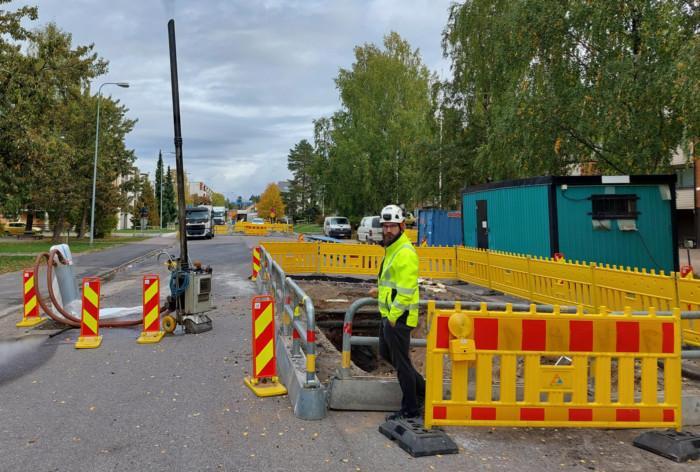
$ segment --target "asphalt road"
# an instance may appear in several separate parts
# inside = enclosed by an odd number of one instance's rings
[[[294,418],[287,397],[258,399],[243,385],[243,377],[250,371],[250,300],[254,288],[247,278],[250,272],[250,248],[256,239],[237,236],[218,236],[210,241],[195,241],[190,244],[191,257],[213,266],[216,309],[211,315],[215,329],[199,335],[176,334],[155,345],[137,345],[138,328],[104,330],[102,347],[92,350],[75,350],[76,330],[62,332],[49,339],[42,333],[15,343],[0,343],[0,470],[65,471],[198,471],[202,470],[251,471],[356,471],[565,470],[696,470],[697,464],[679,465],[632,447],[630,442],[639,432],[631,431],[462,428],[448,429],[462,451],[457,455],[414,459],[376,431],[384,413],[331,411],[322,421],[305,421]],[[153,272],[166,276],[164,265],[151,258],[123,272],[104,285],[102,306],[137,305],[141,297],[139,282],[144,273]],[[18,332],[8,318],[0,320],[0,333]]]

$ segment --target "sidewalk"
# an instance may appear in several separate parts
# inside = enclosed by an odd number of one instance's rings
[[[142,241],[118,246],[100,251],[74,255],[74,268],[77,279],[86,276],[101,274],[155,250],[168,248],[176,244],[176,239],[171,234],[163,237],[155,237]],[[2,316],[5,312],[22,303],[22,283],[21,270],[0,275],[0,316]],[[45,281],[39,280],[40,285],[45,287]]]

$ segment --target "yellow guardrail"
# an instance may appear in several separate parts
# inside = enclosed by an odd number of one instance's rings
[[[657,316],[653,311],[644,316],[634,315],[628,310],[625,314],[615,315],[605,312],[590,314],[539,313],[533,306],[530,312],[488,311],[485,304],[478,311],[455,310],[437,310],[433,301],[429,306],[430,330],[427,342],[426,371],[425,428],[438,425],[453,426],[603,427],[608,428],[681,428],[681,371],[680,310],[676,308],[672,316]],[[470,396],[468,388],[470,375],[474,375],[475,393]],[[570,358],[570,364],[556,366],[554,359]],[[444,377],[450,380],[449,394],[443,387]],[[659,398],[657,384],[663,385],[663,398]],[[663,367],[659,372],[658,360],[663,360]],[[636,382],[638,362],[640,381]]]
[[[581,263],[577,261],[564,261],[463,247],[416,247],[420,262],[419,273],[421,277],[455,279],[483,286],[538,303],[569,305],[581,305],[589,311],[595,311],[602,307],[619,312],[628,307],[638,310],[654,307],[658,310],[670,310],[676,307],[686,310],[700,310],[700,279],[679,278],[677,274],[623,268],[614,266]],[[283,269],[290,274],[299,273],[317,273],[376,276],[384,253],[380,247],[371,245],[285,242],[286,243],[264,243],[277,261],[277,254],[283,254]],[[700,320],[682,320],[683,342],[700,347]]]

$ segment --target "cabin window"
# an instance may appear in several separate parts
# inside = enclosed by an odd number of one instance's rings
[[[619,219],[632,219],[636,220],[639,214],[637,210],[637,201],[639,197],[633,194],[626,194],[622,195],[614,194],[591,195],[592,209],[592,219],[596,220]]]

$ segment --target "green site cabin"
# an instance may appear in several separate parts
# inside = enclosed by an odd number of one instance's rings
[[[677,241],[675,175],[645,175],[641,176],[552,176],[496,182],[468,187],[462,191],[462,227],[465,246],[536,256],[553,257],[555,253],[563,253],[566,259],[676,272],[679,267]]]

